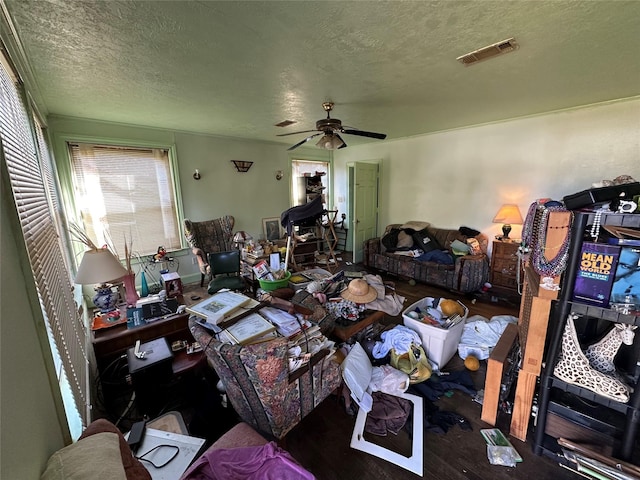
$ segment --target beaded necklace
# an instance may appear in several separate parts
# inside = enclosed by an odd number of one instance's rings
[[[529,209],[523,229],[522,249],[530,251],[530,263],[532,267],[539,275],[552,277],[560,275],[566,267],[568,257],[570,238],[570,226],[573,219],[573,214],[567,229],[566,234],[561,244],[552,248],[559,247],[557,254],[551,259],[547,259],[544,251],[552,247],[546,247],[546,235],[549,216],[552,211],[566,211],[566,208],[557,202],[541,204],[535,201]]]

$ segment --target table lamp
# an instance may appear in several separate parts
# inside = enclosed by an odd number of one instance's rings
[[[236,232],[233,238],[233,243],[235,244],[236,248],[240,250],[244,245],[248,241],[254,239],[251,235],[244,231],[240,231]]]
[[[493,220],[493,223],[502,223],[503,225],[502,229],[503,235],[502,239],[509,239],[509,234],[512,228],[510,224],[523,224],[523,220],[518,206],[514,204],[503,204],[500,208]]]
[[[75,283],[80,284],[99,284],[96,288],[97,293],[93,299],[93,303],[99,308],[102,313],[114,312],[118,298],[117,293],[112,290],[112,286],[107,283],[121,278],[129,273],[109,249],[104,248],[102,249],[92,249],[85,252],[77,272],[75,279]]]

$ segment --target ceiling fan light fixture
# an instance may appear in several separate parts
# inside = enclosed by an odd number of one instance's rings
[[[341,139],[334,135],[329,133],[325,133],[325,135],[318,141],[316,145],[321,148],[328,150],[334,150],[341,147],[345,144]]]

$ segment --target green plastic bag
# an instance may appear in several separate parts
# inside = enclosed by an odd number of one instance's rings
[[[410,383],[413,384],[422,382],[431,377],[432,369],[426,354],[422,346],[412,344],[408,352],[403,354],[398,355],[393,348],[390,353],[390,364],[395,368],[409,375]]]

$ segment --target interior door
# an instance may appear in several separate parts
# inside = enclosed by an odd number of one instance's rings
[[[361,263],[363,260],[363,245],[365,240],[375,237],[377,233],[378,199],[378,164],[356,162],[350,167],[349,184],[349,197],[352,203],[350,210],[352,212],[351,219],[352,225],[351,225],[353,245],[353,263]]]

